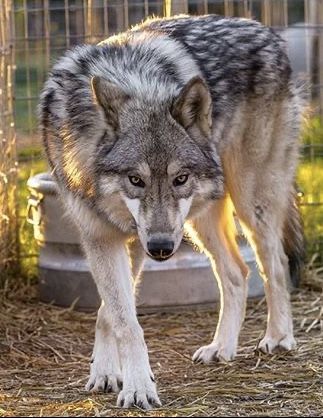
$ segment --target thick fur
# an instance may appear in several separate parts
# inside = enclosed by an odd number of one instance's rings
[[[255,249],[264,280],[268,310],[267,330],[258,347],[269,354],[280,349],[289,350],[295,347],[291,312],[287,287],[288,257],[293,276],[298,276],[299,257],[302,253],[301,224],[294,203],[294,180],[298,157],[298,139],[303,103],[291,78],[291,70],[282,39],[269,28],[248,19],[230,19],[211,15],[150,20],[121,35],[111,38],[97,46],[84,45],[67,52],[54,66],[41,96],[40,119],[45,147],[50,165],[59,185],[63,202],[80,229],[85,251],[103,303],[99,312],[90,380],[86,388],[118,391],[122,379],[123,387],[118,398],[118,405],[128,407],[135,404],[147,409],[159,403],[142,331],[137,321],[131,279],[139,276],[144,252],[151,253],[151,242],[172,243],[173,254],[180,244],[185,226],[191,237],[209,256],[222,294],[219,321],[212,343],[199,349],[192,358],[199,363],[234,359],[245,312],[248,269],[240,255],[235,238],[234,210],[238,216],[246,234]],[[167,258],[160,249],[160,259]]]

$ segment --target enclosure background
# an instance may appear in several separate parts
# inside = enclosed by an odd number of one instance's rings
[[[15,150],[15,132],[17,144],[19,165],[18,190],[20,259],[23,271],[27,276],[36,274],[35,266],[37,248],[32,238],[32,227],[26,223],[26,208],[28,191],[25,185],[28,177],[38,172],[47,170],[37,129],[36,108],[40,91],[52,64],[67,49],[79,43],[95,43],[114,33],[121,31],[151,15],[166,16],[181,13],[198,14],[213,13],[254,18],[274,27],[287,40],[288,50],[295,76],[302,77],[307,76],[311,83],[311,113],[302,137],[303,145],[302,162],[299,169],[298,178],[308,249],[309,258],[315,253],[317,262],[322,261],[323,237],[323,129],[322,125],[323,105],[323,0],[169,0],[19,0],[11,1],[1,0],[1,84],[2,99],[1,119],[2,151],[0,158],[1,187],[0,192],[1,218],[1,242],[5,242],[2,237],[6,235],[6,253],[11,247],[10,257],[19,253],[13,250],[17,231],[15,221],[16,207],[14,203],[16,163]],[[14,102],[12,102],[13,58],[15,62]],[[12,110],[14,110],[15,128],[13,124]]]

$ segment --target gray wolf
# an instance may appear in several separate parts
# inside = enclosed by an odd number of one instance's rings
[[[135,405],[147,409],[160,404],[142,330],[137,320],[133,291],[145,254],[161,262],[172,256],[179,246],[185,229],[195,243],[209,256],[221,293],[220,315],[213,341],[197,350],[193,357],[194,362],[230,361],[235,357],[240,329],[245,315],[248,269],[240,255],[235,238],[234,210],[256,252],[264,283],[268,309],[267,328],[258,348],[267,353],[295,348],[287,278],[297,279],[301,267],[302,244],[301,224],[295,201],[294,183],[299,151],[298,137],[302,118],[303,100],[291,77],[291,70],[282,39],[270,29],[255,21],[209,15],[198,17],[181,16],[168,19],[153,19],[99,44],[79,46],[68,52],[54,65],[41,95],[39,112],[43,138],[49,163],[58,183],[62,200],[78,227],[93,276],[103,302],[98,314],[88,390],[102,390],[119,392],[117,404],[124,407]]]

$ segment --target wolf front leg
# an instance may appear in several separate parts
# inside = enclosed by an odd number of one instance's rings
[[[132,289],[130,265],[126,249],[124,237],[120,234],[114,234],[113,236],[96,238],[83,236],[83,244],[98,291],[104,303],[104,310],[99,314],[105,316],[106,323],[110,324],[116,339],[122,370],[123,387],[118,397],[117,405],[127,408],[135,405],[145,409],[160,405],[153,374],[150,367],[147,348],[144,339],[143,332],[138,322],[136,315],[135,303]]]
[[[220,293],[220,309],[218,325],[212,343],[197,350],[193,356],[193,361],[208,364],[214,361],[226,361],[233,360],[236,354],[239,334],[244,319],[247,294],[247,283],[248,269],[241,257],[235,239],[235,226],[233,216],[231,201],[227,198],[215,202],[200,218],[194,220],[192,234],[197,244],[202,247],[207,254],[211,262],[213,270],[218,282]]]
[[[91,361],[90,376],[86,386],[86,390],[94,392],[101,390],[105,392],[113,392],[118,393],[122,387],[122,383],[121,368],[118,350],[117,341],[105,308],[103,300],[101,306],[98,312],[95,334],[95,342]]]

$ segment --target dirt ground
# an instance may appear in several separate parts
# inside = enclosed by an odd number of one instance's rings
[[[43,304],[38,301],[36,289],[32,286],[0,297],[0,416],[323,416],[323,307],[322,281],[318,281],[313,285],[305,285],[292,296],[295,332],[299,347],[293,352],[268,356],[259,353],[254,350],[265,328],[265,300],[249,300],[246,319],[241,335],[239,352],[236,360],[228,364],[216,364],[209,366],[192,364],[191,355],[199,346],[210,341],[215,328],[216,314],[212,311],[187,311],[178,313],[154,314],[139,316],[143,327],[163,407],[147,413],[137,408],[122,410],[115,407],[116,394],[89,394],[84,389],[89,370],[89,362],[94,336],[95,315],[77,312]]]

